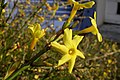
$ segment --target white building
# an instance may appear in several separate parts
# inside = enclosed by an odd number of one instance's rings
[[[103,35],[103,36],[115,41],[120,42],[120,0],[96,0],[97,2],[97,22],[100,28]]]

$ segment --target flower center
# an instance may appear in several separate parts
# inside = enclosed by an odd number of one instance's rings
[[[70,48],[68,53],[71,55],[75,53],[75,49],[71,48],[71,50]]]

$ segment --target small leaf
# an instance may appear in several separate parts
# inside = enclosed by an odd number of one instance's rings
[[[21,62],[15,62],[10,68],[10,70],[9,68],[4,78],[5,79],[9,77],[18,67],[20,63]]]

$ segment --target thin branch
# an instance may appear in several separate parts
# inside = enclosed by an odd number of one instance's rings
[[[15,9],[18,2],[18,0],[14,2],[14,5],[7,19],[6,18],[6,23],[10,18]]]
[[[88,61],[95,60],[93,61],[97,60],[108,57],[109,56],[113,55],[117,53],[120,53],[120,50],[117,50],[119,51],[109,53],[105,53],[103,56],[91,58],[86,61]]]

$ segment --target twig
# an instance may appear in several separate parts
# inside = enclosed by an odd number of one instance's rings
[[[119,49],[118,51],[109,53],[105,53],[103,56],[91,58],[86,61],[95,60],[93,61],[98,60],[104,58],[105,58],[112,55],[116,53],[119,53],[120,51]]]
[[[7,19],[6,18],[6,22],[9,20],[16,6],[18,2],[18,0],[14,2],[14,5]]]
[[[27,62],[22,65],[21,67],[11,74],[11,76],[10,76],[5,80],[13,80],[18,74],[19,73],[20,73],[25,70],[32,65],[32,64],[35,60],[39,58],[39,56],[40,56],[46,52],[50,49],[48,45],[46,45],[44,49],[43,47],[43,49],[38,52],[40,53],[38,53],[32,58]]]

